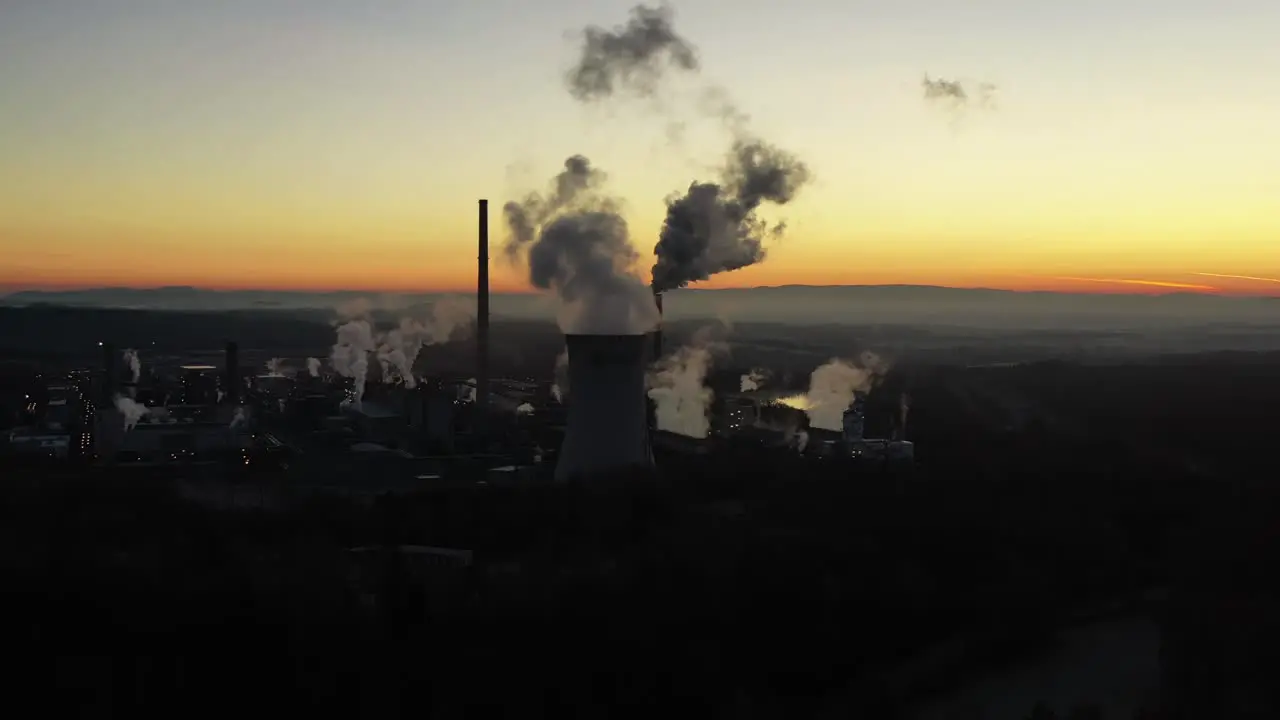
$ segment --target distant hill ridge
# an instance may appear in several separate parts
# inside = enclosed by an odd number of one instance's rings
[[[682,289],[668,293],[665,308],[668,320],[710,318],[802,324],[927,324],[1001,328],[1146,328],[1229,323],[1280,327],[1280,314],[1273,298],[1208,295],[1182,292],[1145,295],[1053,292],[909,285],[861,285],[827,286],[785,285],[734,289]],[[215,290],[178,286],[153,288],[97,288],[61,291],[21,291],[0,297],[0,307],[53,306],[91,308],[123,308],[166,311],[333,311],[344,304],[363,297],[374,307],[392,311],[427,303],[444,296],[469,297],[471,293],[388,293],[373,291],[337,291]],[[548,320],[555,318],[555,305],[550,297],[525,293],[493,293],[491,303],[493,315],[515,319]]]

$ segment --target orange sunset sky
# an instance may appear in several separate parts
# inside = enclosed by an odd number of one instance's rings
[[[1280,292],[1280,52],[1274,40],[1280,5],[1262,0],[1170,4],[1136,0],[1077,2],[792,0],[784,14],[766,0],[676,2],[676,27],[701,50],[702,79],[672,82],[662,105],[628,100],[587,108],[571,99],[561,80],[576,48],[568,30],[621,23],[631,2],[434,2],[51,0],[2,4],[0,16],[0,290],[53,287],[190,285],[214,288],[461,290],[475,283],[476,198],[490,198],[494,255],[503,238],[500,203],[546,184],[568,154],[583,153],[609,174],[609,189],[623,199],[638,251],[649,258],[669,194],[708,176],[729,143],[721,127],[697,114],[691,99],[700,82],[721,85],[751,117],[753,132],[800,155],[817,180],[780,214],[791,230],[760,266],[714,278],[706,287],[794,284],[927,284],[1099,292]],[[923,100],[919,82],[925,73],[999,86],[996,108],[955,117]],[[494,261],[495,290],[524,290],[520,272]],[[666,130],[674,120],[687,123],[683,143],[673,145]]]

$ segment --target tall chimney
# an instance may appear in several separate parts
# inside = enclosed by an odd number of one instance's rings
[[[654,291],[654,298],[659,317],[658,324],[653,333],[653,344],[652,348],[653,358],[655,362],[662,357],[663,347],[663,296],[661,292],[655,288]]]
[[[489,344],[490,340],[489,272],[488,203],[488,199],[479,199],[478,230],[477,323],[476,348],[476,413],[478,421],[483,423],[488,407],[490,395]]]
[[[226,395],[225,400],[230,404],[235,404],[239,402],[241,385],[238,349],[237,343],[228,341],[225,346],[224,375],[226,386]]]

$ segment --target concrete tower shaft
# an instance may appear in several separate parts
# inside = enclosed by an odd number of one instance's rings
[[[583,476],[652,467],[653,459],[648,432],[645,377],[646,367],[646,335],[567,335],[569,385],[572,389],[568,402],[568,419],[565,437],[556,469],[556,479],[562,481]]]

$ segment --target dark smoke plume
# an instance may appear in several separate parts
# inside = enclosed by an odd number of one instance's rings
[[[663,229],[655,250],[653,289],[660,292],[759,262],[765,258],[765,240],[783,234],[784,224],[770,225],[755,214],[761,203],[787,204],[810,178],[809,169],[795,157],[751,136],[747,131],[748,116],[736,107],[723,88],[708,84],[697,103],[700,112],[720,118],[735,137],[720,182],[693,182],[683,196],[670,197]],[[592,26],[583,31],[585,41],[580,60],[568,77],[571,94],[580,101],[593,101],[611,97],[623,89],[642,95],[653,95],[670,68],[692,73],[700,70],[696,49],[675,31],[670,7],[633,7],[628,23],[610,30]],[[530,213],[521,214],[508,212],[514,236],[528,238]]]
[[[522,203],[508,202],[503,209],[511,232],[506,251],[511,259],[527,258],[530,283],[537,288],[553,291],[560,301],[558,320],[563,332],[577,334],[631,334],[647,332],[657,324],[657,309],[650,290],[630,270],[639,256],[630,241],[628,227],[618,211],[617,202],[598,193],[605,174],[592,167],[586,157],[575,155],[566,160],[564,170],[554,179],[552,192],[545,198],[533,193]]]
[[[503,207],[504,216],[511,232],[505,250],[510,259],[518,259],[524,248],[535,239],[537,228],[560,211],[578,206],[581,201],[591,197],[607,178],[603,172],[590,166],[590,160],[581,155],[575,155],[565,159],[564,168],[552,181],[550,190],[545,196],[535,192],[528,195],[521,202],[509,201]],[[598,204],[603,204],[602,199],[592,198]]]
[[[962,81],[935,78],[925,75],[922,81],[922,86],[925,100],[931,102],[941,102],[947,104],[952,110],[959,111],[968,107],[975,100],[981,108],[991,108],[996,90],[996,85],[989,83],[980,83],[972,93]]]
[[[653,96],[665,72],[670,68],[682,71],[695,71],[700,68],[696,50],[673,30],[674,12],[666,5],[654,7],[638,5],[631,10],[627,24],[608,29],[593,25],[584,29],[582,55],[567,77],[570,93],[579,101],[593,101],[609,97],[624,89],[641,96]]]
[[[654,250],[653,288],[662,293],[720,273],[738,269],[761,262],[766,257],[765,239],[783,235],[785,224],[770,225],[756,215],[757,208],[765,202],[786,205],[812,177],[807,166],[791,154],[758,140],[740,139],[734,142],[720,183],[692,183],[684,196],[671,197],[659,240]]]

